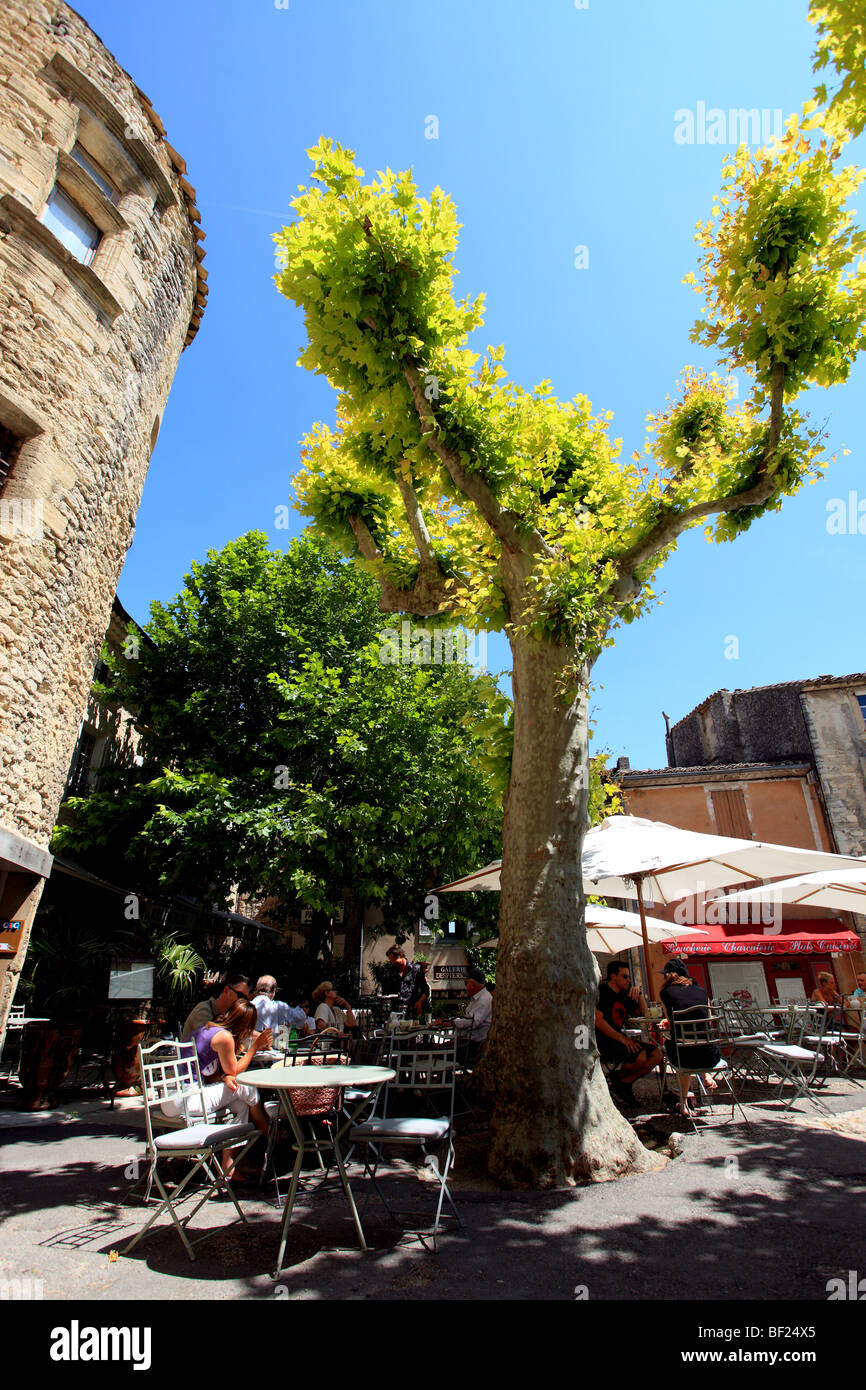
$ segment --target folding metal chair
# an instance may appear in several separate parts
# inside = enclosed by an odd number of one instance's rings
[[[701,1076],[711,1076],[716,1083],[715,1089],[711,1091],[701,1085],[707,1105],[712,1108],[711,1101],[723,1085],[731,1101],[731,1122],[734,1118],[735,1109],[739,1108],[744,1121],[749,1123],[742,1106],[736,1096],[732,1082],[731,1068],[724,1052],[730,1045],[721,1011],[710,1006],[700,1005],[672,1013],[672,1039],[676,1060],[668,1059],[668,1068],[679,1078],[684,1075],[695,1075],[699,1085]],[[720,1059],[710,1066],[700,1064],[699,1053],[714,1045],[720,1050]],[[700,1133],[693,1115],[689,1114],[694,1132]],[[706,1008],[706,1017],[697,1016],[696,1010]]]
[[[453,1126],[455,1083],[457,1071],[456,1044],[456,1038],[449,1043],[423,1046],[391,1046],[387,1065],[395,1070],[397,1076],[381,1090],[383,1116],[373,1115],[350,1128],[349,1135],[352,1145],[367,1144],[364,1170],[391,1218],[396,1222],[397,1216],[375,1175],[383,1160],[382,1149],[388,1146],[409,1146],[421,1149],[425,1166],[433,1173],[439,1189],[432,1231],[433,1251],[438,1251],[438,1238],[443,1205],[446,1198],[459,1227],[464,1226],[446,1184],[454,1159]],[[390,1098],[397,1091],[447,1097],[448,1116],[432,1117],[392,1117],[387,1114]],[[428,1151],[428,1146],[439,1148],[439,1156]]]
[[[253,1123],[214,1123],[209,1117],[194,1043],[168,1043],[162,1041],[147,1049],[139,1048],[139,1062],[146,1127],[149,1171],[148,1194],[151,1178],[163,1200],[140,1230],[119,1253],[128,1254],[164,1212],[168,1212],[192,1261],[196,1258],[192,1247],[216,1233],[208,1230],[191,1243],[185,1230],[193,1217],[215,1192],[220,1191],[229,1197],[242,1221],[247,1221],[224,1174],[218,1157],[224,1150],[242,1145],[241,1158],[259,1136]],[[185,1122],[181,1128],[155,1134],[151,1109],[169,1102],[180,1102]],[[193,1164],[173,1192],[169,1192],[160,1177],[159,1164],[166,1159],[187,1159]],[[175,1208],[181,1201],[196,1195],[200,1198],[182,1221]],[[200,1171],[209,1179],[202,1194],[188,1190]]]
[[[11,1004],[7,1021],[7,1032],[4,1040],[3,1055],[5,1056],[13,1037],[17,1045],[14,1066],[8,1062],[3,1072],[4,1079],[15,1081],[19,1080],[23,1039],[23,1021],[25,1017],[25,1005]]]
[[[825,1079],[831,1074],[837,1076],[849,1075],[851,1053],[856,1054],[862,1035],[847,1029],[843,1005],[832,1006],[812,1005],[810,1011],[815,1028],[802,1037],[802,1044],[811,1047],[821,1044],[825,1057]],[[851,1080],[859,1087],[862,1083],[851,1075]],[[818,1032],[823,1021],[823,1032]]]
[[[762,1045],[760,1051],[771,1071],[780,1081],[778,1096],[780,1100],[786,1083],[792,1083],[793,1092],[784,1108],[788,1109],[799,1096],[803,1096],[819,1109],[828,1114],[833,1113],[814,1092],[819,1070],[825,1058],[823,1042],[827,1024],[827,1011],[824,1007],[818,1011],[807,1007],[792,1013],[788,1042],[770,1042]]]

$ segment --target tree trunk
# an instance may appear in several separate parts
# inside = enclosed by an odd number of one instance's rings
[[[582,1179],[605,1180],[657,1166],[610,1099],[596,1051],[594,1025],[598,970],[586,940],[581,864],[582,843],[587,823],[588,788],[587,667],[576,699],[560,695],[564,669],[575,654],[549,643],[513,635],[515,728],[512,774],[505,805],[496,999],[492,1026],[480,1070],[480,1082],[493,1101],[490,1174],[504,1186],[526,1188],[560,1187]]]

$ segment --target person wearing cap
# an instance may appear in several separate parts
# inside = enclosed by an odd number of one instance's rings
[[[469,1001],[462,1016],[456,1016],[453,1023],[459,1037],[470,1042],[471,1048],[478,1050],[488,1036],[492,1015],[492,996],[486,988],[486,979],[483,971],[478,968],[470,968],[466,973],[464,982]]]
[[[430,989],[423,967],[417,962],[409,963],[402,948],[395,943],[385,952],[391,969],[382,993],[396,995],[395,1006],[397,1010],[404,1009],[407,1015],[419,1016],[426,1001],[430,995]]]
[[[706,991],[689,976],[687,964],[681,959],[672,959],[665,964],[661,973],[666,981],[659,996],[670,1021],[671,1037],[664,1043],[669,1059],[676,1068],[688,1066],[691,1070],[679,1072],[680,1093],[679,1106],[680,1113],[688,1115],[694,1112],[689,1095],[692,1073],[696,1072],[704,1074],[704,1083],[708,1091],[716,1090],[716,1084],[707,1073],[719,1062],[721,1055],[718,1045],[707,1038],[705,1046],[699,1042],[700,1028],[691,1026],[709,1019],[709,998]],[[678,1040],[682,1035],[680,1026],[684,1023],[688,1026],[688,1045],[678,1049]]]

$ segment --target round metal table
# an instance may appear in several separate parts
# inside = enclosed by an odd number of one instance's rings
[[[309,1089],[358,1087],[373,1091],[396,1075],[393,1069],[376,1066],[330,1066],[306,1065],[301,1067],[279,1066],[247,1072],[244,1077],[245,1083],[261,1090],[271,1089],[279,1093],[282,1111],[288,1121],[295,1137],[295,1161],[281,1221],[278,1259],[274,1277],[278,1278],[282,1267],[288,1231],[304,1156],[309,1145],[292,1101],[291,1092]],[[330,1142],[333,1148],[336,1165],[347,1198],[362,1252],[368,1248],[346,1172],[337,1133]],[[366,1098],[358,1104],[357,1111],[367,1104]]]

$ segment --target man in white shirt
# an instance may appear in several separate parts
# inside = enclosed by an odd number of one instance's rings
[[[311,1033],[315,1031],[314,1025],[303,1009],[275,999],[277,984],[275,977],[263,976],[258,980],[254,997],[252,1001],[257,1011],[259,1030],[269,1028],[275,1031],[284,1025],[297,1028],[300,1033]]]
[[[471,1044],[478,1046],[486,1040],[491,1023],[493,999],[486,987],[486,979],[483,972],[477,968],[472,968],[467,971],[465,979],[465,989],[470,998],[463,1015],[454,1018],[454,1025],[460,1039],[469,1040]]]

